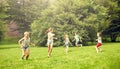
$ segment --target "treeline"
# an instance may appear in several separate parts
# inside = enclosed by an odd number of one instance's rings
[[[102,32],[104,37],[107,38],[107,37],[111,37],[111,41],[116,41],[116,38],[119,36],[120,32],[120,7],[119,5],[120,1],[118,0],[1,0],[0,3],[2,3],[0,7],[2,10],[0,11],[0,15],[2,14],[4,16],[0,16],[0,25],[1,23],[0,28],[2,28],[4,24],[5,20],[10,21],[15,21],[19,27],[18,29],[20,32],[29,31],[31,32],[31,37],[33,41],[34,42],[38,45],[41,46],[45,46],[47,38],[47,36],[45,33],[46,30],[50,27],[54,28],[54,33],[55,33],[57,38],[58,38],[55,43],[56,47],[57,46],[63,45],[63,38],[66,33],[69,34],[71,40],[72,40],[75,32],[79,32],[78,33],[82,38],[85,46],[86,44],[87,46],[88,42],[94,42],[96,38],[96,33],[98,32]],[[3,29],[0,29],[0,34],[3,33]],[[0,36],[1,37],[4,34],[0,35]]]

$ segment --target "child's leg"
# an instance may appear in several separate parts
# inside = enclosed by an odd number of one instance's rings
[[[66,45],[66,55],[68,52],[68,45]]]
[[[29,57],[30,51],[28,47],[26,50],[26,61]]]
[[[50,48],[50,40],[47,40],[48,52],[48,56],[49,58]]]
[[[52,42],[48,47],[48,57],[52,56],[51,55],[53,44]]]
[[[50,45],[48,45],[48,58],[50,55]]]
[[[78,47],[78,44],[76,44],[76,47]]]
[[[100,53],[102,50],[100,46],[99,49]]]
[[[50,52],[50,45],[48,45],[48,52]]]
[[[53,46],[53,42],[50,47],[50,57],[51,55]]]
[[[82,47],[82,44],[79,45]]]
[[[21,57],[23,61],[25,55],[25,51],[26,50],[22,49],[22,57]]]
[[[99,52],[98,48],[99,47],[95,46],[97,54]]]
[[[77,47],[78,47],[78,43],[77,40],[75,44],[76,46]]]
[[[98,42],[96,46],[95,47],[98,54],[99,51],[99,47],[102,45],[99,43]]]

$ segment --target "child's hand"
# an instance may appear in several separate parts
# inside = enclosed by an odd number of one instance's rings
[[[35,46],[35,44],[31,44],[34,46]]]
[[[22,48],[22,45],[20,45],[20,48]]]
[[[36,44],[32,43],[29,45],[36,46],[34,45]]]
[[[82,40],[79,41],[82,42]]]
[[[56,37],[55,39],[57,39]]]
[[[98,39],[95,40],[98,41]]]
[[[53,38],[57,40],[57,38],[55,37]]]
[[[76,39],[72,40],[72,42],[76,41],[74,40]]]

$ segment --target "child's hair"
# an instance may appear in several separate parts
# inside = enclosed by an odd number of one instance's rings
[[[46,34],[51,31],[52,31],[54,30],[50,27],[47,31],[46,29],[45,35]]]
[[[75,32],[75,35],[79,34],[77,33],[79,32]]]
[[[101,32],[98,32],[97,35],[100,36],[101,36]]]
[[[75,32],[75,34],[78,34],[78,32]]]
[[[25,31],[27,32],[24,32],[24,35],[29,35],[29,32]]]

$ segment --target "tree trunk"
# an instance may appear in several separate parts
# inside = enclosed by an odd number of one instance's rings
[[[110,35],[111,41],[112,42],[116,42],[117,35],[116,34],[112,34]]]

